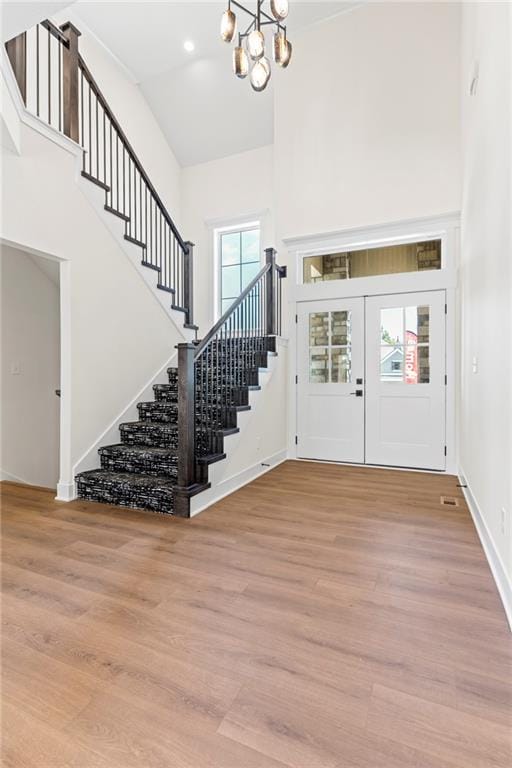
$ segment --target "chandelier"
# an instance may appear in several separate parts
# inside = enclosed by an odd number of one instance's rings
[[[233,50],[233,70],[235,75],[240,78],[244,78],[249,75],[252,88],[256,91],[263,91],[268,84],[271,74],[270,60],[265,54],[265,37],[262,28],[269,26],[275,29],[273,36],[273,57],[276,64],[285,69],[291,60],[292,46],[286,35],[286,27],[281,23],[288,15],[288,0],[270,0],[270,10],[272,15],[267,14],[262,8],[265,0],[256,0],[255,14],[234,0],[228,0],[228,8],[223,14],[221,21],[221,38],[229,44],[235,36],[237,28],[237,18],[232,9],[232,5],[252,18],[245,31],[238,31],[238,43]]]

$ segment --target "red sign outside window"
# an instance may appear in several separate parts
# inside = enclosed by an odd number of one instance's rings
[[[405,363],[404,367],[405,375],[405,383],[412,384],[416,384],[418,380],[418,365],[417,342],[417,336],[413,331],[406,330],[405,339],[406,344],[405,351]]]

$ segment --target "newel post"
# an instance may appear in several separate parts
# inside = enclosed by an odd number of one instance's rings
[[[62,61],[63,67],[63,133],[76,142],[79,142],[79,99],[78,60],[78,38],[81,34],[79,30],[70,22],[65,22],[60,28],[69,41],[69,47],[63,46],[63,57]]]
[[[187,325],[193,325],[193,254],[194,244],[189,241],[185,242],[186,250],[184,254],[184,272],[183,276],[184,284],[184,303],[187,310]]]
[[[23,33],[5,43],[7,54],[17,82],[23,101],[26,105],[27,80],[26,82],[26,32]]]
[[[266,263],[271,265],[265,276],[265,292],[266,298],[265,321],[265,335],[276,335],[276,287],[275,283],[276,275],[276,251],[272,248],[265,249]]]
[[[195,392],[194,357],[196,346],[191,343],[181,343],[177,345],[178,351],[178,475],[175,493],[174,515],[185,517],[190,517],[190,498],[192,489],[196,482],[195,465]]]

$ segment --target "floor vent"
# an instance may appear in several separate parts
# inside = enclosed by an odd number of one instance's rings
[[[441,495],[440,500],[441,505],[443,505],[457,507],[459,506],[459,501],[457,498],[453,497],[446,496],[442,496]]]

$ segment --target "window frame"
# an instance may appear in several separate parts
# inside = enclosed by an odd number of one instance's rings
[[[236,233],[241,233],[258,229],[259,231],[259,257],[258,262],[260,270],[263,264],[263,252],[261,247],[262,237],[262,223],[260,219],[255,219],[248,221],[238,222],[215,228],[214,231],[214,259],[215,263],[214,282],[214,296],[215,318],[217,320],[223,315],[222,306],[223,299],[222,294],[222,236],[227,234]],[[247,262],[251,264],[257,262]]]

